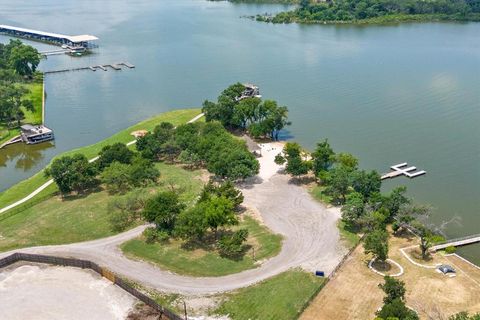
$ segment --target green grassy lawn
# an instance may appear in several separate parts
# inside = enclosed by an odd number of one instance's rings
[[[17,248],[42,245],[63,244],[96,239],[106,237],[114,234],[110,226],[108,206],[109,202],[119,195],[110,195],[107,191],[91,192],[87,196],[72,197],[64,200],[59,196],[52,197],[35,205],[19,211],[12,215],[7,212],[4,219],[0,215],[0,251],[5,251]],[[157,163],[157,168],[162,172],[158,185],[143,189],[145,193],[153,193],[157,191],[169,189],[173,185],[182,191],[182,200],[191,202],[198,196],[204,183],[200,179],[201,171],[188,171],[176,166]]]
[[[182,246],[183,241],[177,240],[171,240],[167,243],[160,243],[148,244],[141,238],[128,241],[121,246],[124,253],[128,256],[135,259],[139,259],[151,262],[163,268],[179,274],[195,276],[221,276],[238,272],[257,267],[253,258],[253,250],[251,249],[240,259],[234,260],[222,257],[215,251],[199,248],[191,249],[187,249]],[[237,228],[247,228],[249,232],[248,244],[255,248],[255,257],[257,261],[277,255],[281,248],[281,236],[273,234],[264,226],[260,225],[256,220],[250,217],[246,216]]]
[[[308,273],[295,269],[283,273],[266,280],[256,285],[238,290],[238,291],[226,295],[226,301],[221,304],[214,314],[227,315],[233,320],[251,320],[255,319],[270,320],[290,320],[297,319],[305,306],[310,300],[321,288],[325,280]]]
[[[342,220],[339,220],[337,225],[340,232],[341,237],[346,242],[349,247],[355,246],[360,240],[360,236],[352,230],[348,229],[348,228]],[[325,187],[320,185],[316,185],[309,190],[309,191],[313,198],[323,203],[330,204],[332,203],[332,197],[324,193]]]
[[[43,85],[42,81],[36,81],[20,85],[30,90],[30,93],[25,96],[26,99],[32,100],[34,107],[34,111],[23,110],[25,115],[25,119],[21,123],[42,124],[42,95]],[[13,128],[9,129],[1,124],[0,127],[0,145],[3,143],[20,134],[20,128]]]
[[[333,199],[332,198],[331,196],[327,195],[324,193],[325,187],[321,185],[315,184],[315,186],[309,189],[310,194],[314,197],[313,198],[320,202],[327,204],[331,204]]]
[[[345,222],[341,220],[339,220],[337,224],[342,239],[347,243],[349,247],[353,247],[358,244],[360,240],[360,236],[356,233],[348,228],[348,226],[346,226]]]
[[[165,121],[170,122],[175,125],[183,124],[193,118],[201,112],[200,109],[185,109],[181,110],[176,110],[164,113],[139,123],[124,130],[102,141],[92,145],[72,150],[64,153],[57,156],[57,158],[66,155],[71,155],[77,153],[85,154],[89,158],[94,158],[104,146],[118,142],[126,143],[133,140],[133,137],[129,134],[133,131],[142,129],[151,130],[159,123]],[[48,180],[44,175],[44,171],[43,170],[30,178],[23,181],[0,193],[0,209],[10,204],[23,198],[32,192]],[[49,188],[43,191],[37,196],[44,196],[49,194],[53,195],[58,190]]]
[[[41,124],[42,122],[42,98],[43,82],[32,82],[24,85],[24,87],[31,91],[26,95],[26,99],[32,100],[34,107],[34,111],[32,112],[24,109],[25,117],[22,123]]]

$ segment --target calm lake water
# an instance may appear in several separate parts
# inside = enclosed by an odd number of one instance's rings
[[[432,221],[438,224],[458,216],[458,221],[447,226],[447,235],[451,237],[480,233],[480,23],[452,23],[406,24],[395,26],[270,25],[240,18],[245,15],[279,11],[286,7],[273,5],[235,5],[223,2],[214,3],[201,0],[115,1],[16,0],[0,2],[0,23],[66,34],[93,34],[100,38],[100,47],[95,54],[80,58],[52,56],[42,62],[40,68],[46,70],[127,61],[136,65],[134,70],[98,72],[84,71],[46,76],[46,124],[55,130],[56,143],[30,147],[19,145],[0,151],[0,191],[39,171],[58,153],[99,141],[126,127],[151,116],[171,109],[200,106],[204,99],[214,99],[223,88],[237,81],[258,83],[265,98],[272,98],[289,107],[293,123],[286,135],[312,149],[319,139],[328,137],[336,150],[350,152],[360,157],[362,167],[385,172],[393,163],[406,162],[428,171],[428,175],[412,180],[398,178],[385,183],[385,190],[405,183],[411,196],[421,203],[430,203],[435,209]],[[480,263],[480,245],[461,249],[464,256]],[[34,43],[43,50],[55,47]]]

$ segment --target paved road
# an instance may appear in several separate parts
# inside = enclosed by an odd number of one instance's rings
[[[340,243],[339,233],[336,224],[339,217],[338,209],[329,209],[314,200],[303,187],[291,184],[287,176],[275,173],[278,168],[272,166],[274,156],[280,150],[264,144],[263,156],[260,160],[261,164],[261,172],[256,181],[241,186],[245,196],[245,204],[258,212],[266,225],[275,232],[284,235],[283,247],[279,255],[266,261],[258,268],[231,275],[220,277],[204,277],[196,278],[178,275],[162,270],[148,263],[127,259],[118,247],[121,243],[139,236],[146,226],[141,226],[112,237],[86,242],[66,245],[26,248],[0,254],[0,258],[10,254],[15,251],[73,257],[91,260],[133,280],[162,291],[177,292],[184,294],[204,294],[228,291],[247,286],[285,271],[290,268],[300,266],[307,270],[322,270],[330,273],[341,259],[346,250]]]

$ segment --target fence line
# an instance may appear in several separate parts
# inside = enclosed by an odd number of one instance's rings
[[[355,245],[349,249],[349,251],[344,255],[342,259],[337,265],[331,273],[325,279],[325,280],[320,286],[304,304],[298,313],[298,315],[300,315],[304,312],[314,299],[327,284],[330,280],[332,280],[335,275],[337,272],[343,265],[350,256],[357,248],[363,240],[365,236],[365,234],[363,234]]]
[[[52,265],[74,267],[93,270],[101,276],[111,281],[111,282],[132,295],[147,305],[158,311],[161,319],[178,320],[185,320],[167,308],[162,306],[149,297],[133,287],[109,270],[100,266],[92,261],[72,258],[67,258],[33,254],[15,253],[0,260],[0,269],[8,266],[14,263],[21,261],[49,264]]]

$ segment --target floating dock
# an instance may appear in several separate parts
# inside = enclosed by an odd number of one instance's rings
[[[413,178],[426,174],[426,171],[422,170],[417,171],[417,169],[415,166],[407,167],[408,163],[404,162],[406,163],[401,163],[390,167],[392,171],[388,173],[386,173],[381,176],[381,180],[383,180],[393,178],[400,176],[405,176],[409,178]]]
[[[86,70],[97,71],[97,69],[102,69],[100,70],[107,71],[109,67],[110,68],[117,71],[122,70],[122,66],[124,66],[130,69],[132,69],[136,67],[134,65],[127,62],[120,62],[122,63],[111,64],[99,65],[83,67],[66,69],[55,70],[45,71],[44,74],[62,73],[64,72],[77,71]]]

